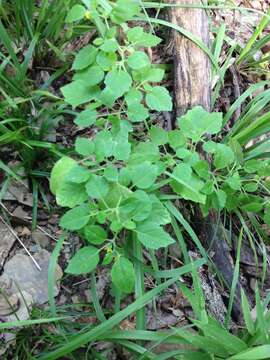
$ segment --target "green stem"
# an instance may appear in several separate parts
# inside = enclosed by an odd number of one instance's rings
[[[138,299],[142,297],[144,293],[144,273],[142,265],[143,259],[142,252],[142,248],[140,243],[137,239],[135,233],[133,236],[133,250],[134,256],[136,259],[134,266],[135,272],[135,298]],[[139,330],[145,330],[146,325],[145,314],[145,308],[143,307],[136,312],[136,329]]]

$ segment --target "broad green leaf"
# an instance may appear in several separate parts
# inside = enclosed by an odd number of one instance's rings
[[[149,195],[152,204],[152,208],[150,214],[147,218],[147,222],[155,223],[156,224],[161,225],[165,225],[170,223],[171,222],[171,218],[169,213],[165,207],[161,202],[156,196],[151,194],[150,197]]]
[[[76,55],[72,66],[72,70],[80,70],[84,69],[94,63],[98,50],[97,48],[90,44],[82,48]]]
[[[205,204],[206,196],[200,192],[204,184],[192,171],[191,166],[183,163],[178,165],[174,168],[173,173],[168,175],[173,179],[170,184],[172,188],[177,194],[181,195],[183,199],[190,200],[200,203]]]
[[[157,170],[158,170],[156,165],[153,165],[149,162],[145,162],[140,164],[132,166],[130,169],[130,177],[131,179],[133,184],[139,188],[144,189],[151,187],[154,183],[157,177]]]
[[[61,159],[56,162],[52,170],[50,178],[50,188],[51,192],[55,195],[58,190],[61,186],[67,173],[69,172],[72,167],[76,166],[76,161],[71,158],[67,157],[62,157]]]
[[[125,95],[125,99],[128,105],[137,104],[141,102],[143,98],[142,92],[136,89],[132,88],[132,89],[128,91]]]
[[[251,160],[249,160],[245,162],[244,166],[244,170],[248,173],[255,173],[259,170],[261,166],[261,162],[257,160],[253,159]]]
[[[128,106],[128,110],[127,114],[130,121],[135,122],[143,121],[149,117],[149,113],[147,109],[141,104],[141,101],[143,97],[141,92],[139,90],[131,89],[127,94],[126,92],[125,99],[126,101]]]
[[[142,104],[138,103],[134,103],[128,106],[128,108],[127,115],[129,120],[133,122],[138,122],[146,120],[149,116],[149,112],[148,111]]]
[[[77,153],[83,156],[88,156],[93,154],[95,148],[94,143],[94,142],[87,138],[85,138],[77,137],[75,143],[75,149]]]
[[[168,141],[170,146],[175,150],[182,147],[185,147],[187,141],[186,139],[180,130],[176,129],[168,132]]]
[[[100,226],[96,225],[86,225],[83,230],[85,239],[90,243],[95,245],[99,245],[103,243],[107,238],[107,234],[105,230]]]
[[[153,87],[151,92],[147,93],[146,98],[146,103],[148,107],[152,110],[161,111],[171,111],[172,109],[172,100],[170,95],[168,91],[165,87],[160,86],[157,86]]]
[[[107,71],[111,70],[113,66],[116,62],[117,61],[117,57],[115,53],[108,53],[101,51],[99,51],[97,56],[96,59],[96,63],[103,69],[101,70]]]
[[[193,165],[192,166],[194,170],[197,174],[197,175],[203,179],[208,180],[210,176],[210,170],[208,162],[205,160],[200,160]]]
[[[214,166],[218,169],[222,169],[234,162],[235,158],[235,156],[233,150],[228,146],[224,144],[218,143],[216,143],[212,141],[207,141],[209,142],[204,143],[203,147],[206,152],[215,154],[214,155]]]
[[[106,40],[105,40],[103,44],[100,47],[101,50],[108,53],[115,52],[118,48],[118,44],[116,40],[117,39],[108,39]]]
[[[218,189],[216,192],[217,200],[218,204],[217,209],[218,209],[222,210],[225,206],[227,198],[226,192],[222,191],[224,190]]]
[[[175,242],[168,233],[163,230],[163,228],[158,225],[154,223],[148,222],[146,219],[146,221],[142,223],[137,226],[135,231],[137,235],[139,241],[147,248],[154,249],[158,249],[162,247],[166,247]]]
[[[130,28],[127,32],[127,37],[129,42],[136,46],[153,47],[157,45],[161,42],[161,39],[156,36],[151,34],[152,33],[146,33],[142,27],[136,26],[137,27]]]
[[[108,181],[113,182],[117,182],[118,180],[118,169],[116,167],[110,166],[108,168],[107,166],[105,170],[104,171],[104,176]]]
[[[153,162],[157,162],[160,158],[160,154],[158,146],[152,142],[140,142],[135,148],[132,153],[129,162],[130,165],[140,164],[146,161]]]
[[[66,22],[69,23],[70,23],[83,19],[86,11],[85,7],[81,5],[77,4],[78,5],[74,5],[69,11],[66,17]]]
[[[246,350],[238,354],[232,356],[227,360],[254,360],[269,359],[270,357],[270,345],[266,344],[268,345],[263,345],[257,346],[251,349]]]
[[[65,271],[67,273],[75,275],[85,274],[89,273],[95,269],[99,262],[99,249],[96,248],[92,246],[85,246],[77,251],[76,253],[71,259]]]
[[[85,103],[90,101],[94,99],[98,96],[100,90],[96,87],[91,87],[87,85],[84,81],[80,80],[76,80],[65,86],[60,89],[63,94],[66,102],[70,104],[74,107]]]
[[[83,183],[87,181],[91,175],[91,172],[83,166],[77,165],[73,167],[72,167],[66,175],[65,177],[65,181],[79,184]]]
[[[246,203],[248,204],[241,205],[241,209],[246,212],[250,212],[259,213],[263,208],[263,204],[260,202],[259,202],[253,201],[255,202]]]
[[[106,204],[111,208],[115,208],[118,204],[119,206],[119,201],[120,199],[124,201],[124,200],[128,198],[132,195],[132,191],[126,187],[116,183],[109,185],[109,191],[105,198]]]
[[[127,21],[128,20],[132,20],[133,16],[138,15],[140,11],[140,7],[137,1],[135,0],[117,0],[113,9],[113,10],[110,15],[112,21],[117,24],[120,24]]]
[[[133,291],[135,283],[135,274],[133,265],[128,259],[121,255],[113,265],[111,272],[112,280],[113,283],[121,292],[129,294]]]
[[[97,160],[100,161],[104,160],[104,158],[111,156],[112,156],[113,152],[114,144],[111,133],[110,132],[106,130],[102,130],[96,135],[94,139],[95,149],[95,153],[97,157]]]
[[[240,176],[238,172],[235,172],[234,174],[226,179],[226,183],[234,190],[240,190],[241,186],[241,180]]]
[[[86,190],[89,196],[96,199],[104,199],[104,198],[107,194],[109,190],[109,186],[107,182],[103,177],[93,174],[90,178],[86,185]]]
[[[61,219],[60,224],[61,227],[65,229],[73,231],[82,229],[88,222],[91,216],[89,207],[86,205],[82,205],[77,207],[76,207],[66,212]]]
[[[213,113],[209,113],[200,106],[197,106],[187,112],[183,117],[178,118],[178,123],[184,135],[185,136],[190,139],[195,143],[199,142],[203,135],[208,134],[216,134],[221,130],[222,126],[222,113],[218,113],[214,112]]]
[[[151,201],[149,197],[144,191],[139,190],[135,192],[130,196],[130,197],[123,201],[122,201],[118,211],[119,213],[119,218],[123,223],[132,220],[140,222],[141,221],[145,220],[150,214],[152,209],[152,205]]]
[[[68,182],[63,182],[59,188],[56,193],[56,203],[61,206],[64,207],[68,207],[72,208],[78,205],[80,205],[84,203],[88,198],[88,196],[86,192],[84,184],[79,184]]]
[[[133,72],[133,79],[136,81],[141,82],[141,83],[146,81],[151,82],[161,82],[164,76],[165,72],[164,70],[159,68],[154,68],[150,67],[148,68],[144,68],[140,70],[134,71]]]
[[[152,126],[149,133],[151,138],[152,142],[158,145],[165,145],[168,141],[168,132],[163,129],[163,128],[156,126]]]
[[[113,70],[106,75],[105,80],[106,89],[102,92],[106,94],[108,93],[111,97],[112,96],[113,101],[114,101],[125,94],[130,88],[132,83],[132,79],[128,73],[122,70]]]
[[[73,80],[80,80],[86,83],[87,86],[93,86],[98,84],[103,80],[104,76],[104,72],[101,68],[100,66],[95,65],[81,71],[77,71],[73,77]]]
[[[148,67],[150,64],[150,60],[148,56],[142,51],[136,51],[128,57],[127,62],[128,66],[134,70],[139,70],[143,68]]]
[[[217,169],[222,169],[233,163],[234,159],[235,159],[234,154],[231,148],[223,144],[217,144],[217,146],[216,150],[214,154],[214,165],[216,168]]]
[[[79,113],[79,115],[74,119],[75,124],[81,127],[87,127],[93,125],[96,121],[97,115],[97,111],[95,110],[87,109]]]

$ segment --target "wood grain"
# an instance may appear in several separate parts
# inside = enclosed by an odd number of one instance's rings
[[[174,91],[175,111],[177,116],[184,114],[190,107],[197,105],[202,105],[206,110],[210,110],[211,80],[211,65],[208,56],[195,44],[190,40],[183,36],[178,32],[173,30],[173,35],[174,75]],[[209,41],[209,28],[207,14],[203,9],[193,9],[173,7],[169,12],[171,22],[184,28],[202,40],[208,47]],[[178,4],[198,4],[199,0],[168,0],[169,3]]]

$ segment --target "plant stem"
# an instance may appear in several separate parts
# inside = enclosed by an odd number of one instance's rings
[[[142,253],[142,248],[140,243],[137,239],[135,234],[133,234],[133,250],[134,256],[136,259],[134,266],[135,272],[135,298],[137,299],[143,296],[144,292],[144,273],[142,265],[143,258]],[[145,330],[146,323],[145,316],[145,308],[143,307],[136,312],[136,329],[139,330]]]

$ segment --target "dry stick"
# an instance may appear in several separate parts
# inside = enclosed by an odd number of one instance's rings
[[[174,92],[175,112],[176,116],[180,116],[194,106],[201,105],[209,112],[211,101],[211,65],[208,56],[194,43],[177,32],[173,30],[174,54]],[[205,245],[214,252],[212,259],[216,267],[222,275],[228,286],[231,286],[233,275],[233,263],[226,240],[220,229],[219,222],[219,215],[216,210],[211,210],[209,216],[204,220],[200,212],[198,215],[202,222],[202,227],[201,236]],[[204,9],[185,8],[175,7],[170,9],[171,22],[184,28],[199,38],[207,45],[209,45],[209,28],[207,15]],[[174,3],[180,6],[184,4],[192,5],[196,4],[199,0],[167,0],[170,4]],[[239,296],[240,292],[239,286],[236,291],[237,297],[234,303],[234,312],[235,317],[239,316],[240,312]],[[205,159],[205,154],[201,150],[201,154]]]
[[[38,263],[37,262],[26,247],[16,233],[3,218],[0,214],[0,219],[3,223],[14,236],[18,241],[30,257],[34,264],[40,272],[42,270]]]

